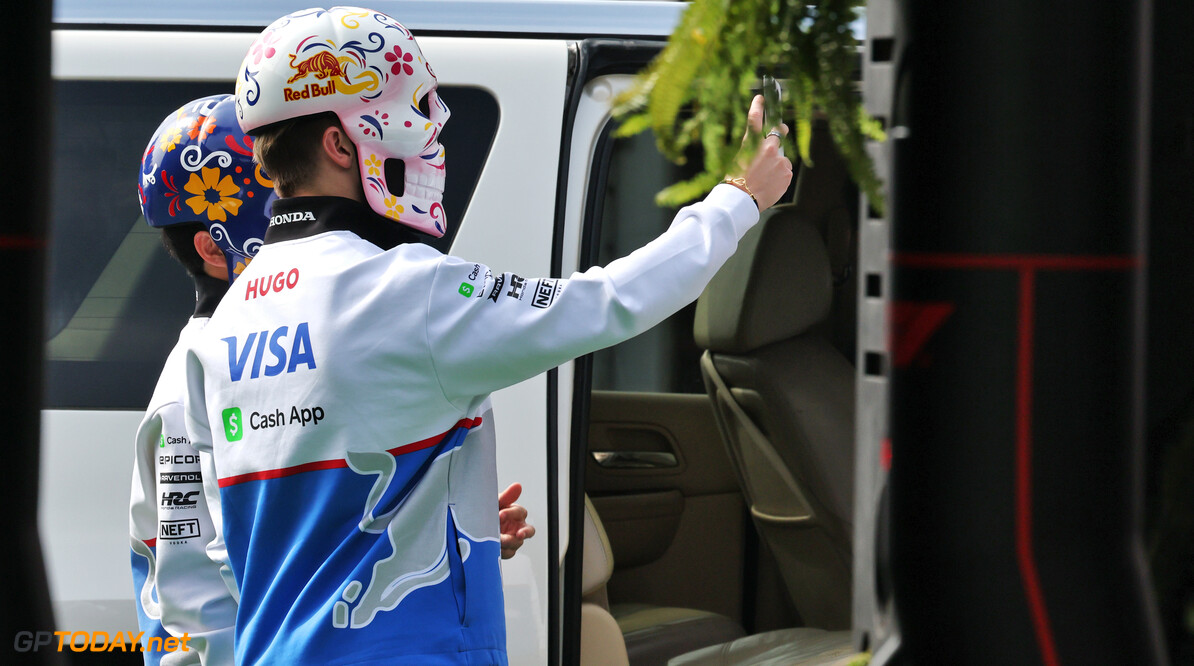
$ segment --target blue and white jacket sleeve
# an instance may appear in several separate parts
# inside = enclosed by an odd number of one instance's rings
[[[708,282],[735,250],[739,239],[758,221],[759,213],[749,196],[733,186],[719,185],[701,202],[680,210],[667,232],[629,255],[564,279],[527,278],[511,273],[495,273],[486,267],[446,256],[438,267],[429,295],[427,341],[445,398],[460,403],[523,380],[576,357],[612,345],[646,331],[698,297]]]
[[[154,414],[147,416],[138,429],[133,469],[130,512],[130,552],[136,610],[143,643],[151,637],[167,638],[170,634],[162,627],[156,587],[157,553],[157,443],[162,436],[161,420]],[[146,651],[144,655],[146,666],[158,666],[163,653]]]
[[[134,487],[133,518],[134,525],[149,516],[145,505],[153,501],[153,547],[147,549],[153,557],[149,562],[149,590],[143,582],[137,592],[144,630],[146,620],[154,620],[167,633],[176,636],[190,635],[189,644],[198,664],[224,664],[233,662],[233,639],[237,604],[221,576],[219,563],[211,560],[205,550],[215,531],[206,493],[199,452],[194,448],[185,428],[183,404],[176,402],[162,406],[145,421],[137,442],[137,480],[141,488]],[[135,528],[136,533],[143,536],[149,531]],[[150,653],[146,653],[147,663],[152,663]],[[167,657],[177,660],[179,653]],[[135,575],[137,561],[134,555]]]

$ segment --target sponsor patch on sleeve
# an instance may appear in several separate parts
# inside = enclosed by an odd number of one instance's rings
[[[537,308],[547,308],[553,303],[559,290],[559,281],[555,279],[538,279],[534,287],[532,301],[532,305]]]

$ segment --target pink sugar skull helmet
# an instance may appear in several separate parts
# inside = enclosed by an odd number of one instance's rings
[[[451,112],[436,95],[437,79],[412,35],[393,18],[375,11],[352,7],[336,7],[329,9],[307,9],[284,16],[268,26],[254,42],[240,67],[235,92],[239,124],[246,133],[279,121],[329,111],[334,112],[356,146],[363,187],[368,204],[377,213],[438,238],[447,231],[442,201],[445,178],[445,154],[438,137]],[[385,165],[387,159],[398,159],[404,164],[402,182],[387,181]]]

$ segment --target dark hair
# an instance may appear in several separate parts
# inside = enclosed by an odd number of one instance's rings
[[[280,196],[285,197],[292,196],[296,189],[305,186],[313,175],[321,138],[328,127],[343,128],[335,113],[329,111],[280,121],[252,131],[254,158],[271,177]]]
[[[194,247],[194,237],[196,233],[207,231],[205,225],[199,222],[186,223],[162,227],[162,242],[168,253],[180,263],[190,275],[196,276],[204,274],[204,261]]]

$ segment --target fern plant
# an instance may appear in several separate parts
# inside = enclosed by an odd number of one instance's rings
[[[676,163],[684,163],[684,148],[699,142],[704,149],[704,168],[697,176],[664,189],[655,198],[660,205],[673,206],[698,198],[730,172],[746,126],[747,110],[762,70],[785,82],[787,116],[796,119],[792,134],[784,140],[786,154],[792,155],[792,138],[803,162],[811,164],[809,146],[814,115],[822,114],[851,175],[877,210],[883,211],[881,188],[865,146],[865,138],[885,139],[881,126],[863,110],[853,83],[858,45],[851,28],[863,0],[693,0],[661,53],[615,102],[614,115],[624,120],[616,135],[629,136],[651,128],[661,152]],[[758,147],[760,137],[752,134],[747,141],[748,151]],[[691,104],[691,114],[681,112]]]

